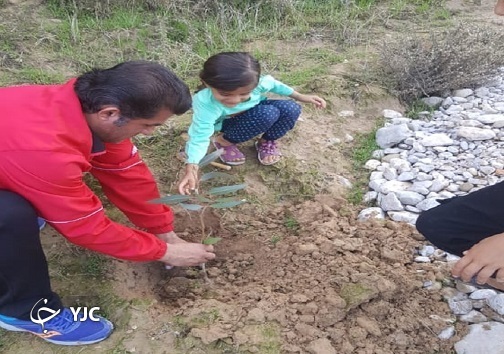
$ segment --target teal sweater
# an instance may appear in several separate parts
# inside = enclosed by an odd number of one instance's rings
[[[214,132],[220,130],[222,126],[222,122],[231,115],[245,111],[255,106],[267,97],[264,95],[269,92],[284,96],[290,96],[294,91],[294,89],[273,78],[271,75],[261,76],[258,84],[252,92],[249,99],[233,107],[226,107],[214,98],[209,88],[206,88],[196,93],[193,98],[193,115],[191,124],[188,131],[189,137],[185,150],[187,157],[186,162],[196,164],[206,155],[210,143],[210,139]]]

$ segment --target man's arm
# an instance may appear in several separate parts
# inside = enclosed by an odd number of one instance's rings
[[[96,157],[91,161],[92,167],[91,172],[99,181],[108,199],[122,211],[136,226],[154,234],[162,234],[173,230],[173,211],[166,205],[148,203],[160,196],[156,183],[149,169],[141,159],[135,146],[128,140],[118,144],[106,144],[106,153]]]
[[[8,189],[21,195],[29,201],[44,219],[71,242],[86,248],[121,259],[137,261],[147,261],[158,260],[165,256],[167,249],[167,244],[150,233],[132,229],[111,221],[105,214],[101,202],[82,180],[83,171],[89,168],[89,164],[81,155],[73,155],[54,152],[23,152],[0,152],[0,171],[2,188]]]

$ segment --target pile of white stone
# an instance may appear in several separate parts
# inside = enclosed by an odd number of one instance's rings
[[[377,205],[360,211],[359,219],[389,217],[393,220],[406,222],[414,225],[419,214],[439,204],[438,200],[466,194],[504,180],[504,86],[502,78],[497,78],[492,85],[474,90],[469,89],[457,90],[449,98],[433,97],[424,99],[424,103],[438,110],[431,112],[420,112],[420,119],[410,119],[395,111],[385,110],[382,115],[386,118],[385,126],[377,131],[376,140],[381,149],[373,152],[373,158],[364,165],[371,171],[369,186],[370,190],[364,197],[366,203]],[[491,354],[504,353],[504,293],[490,289],[483,289],[457,280],[455,287],[445,287],[439,282],[425,281],[424,287],[431,290],[440,291],[455,317],[447,320],[447,328],[437,335],[441,339],[450,339],[455,333],[454,321],[469,323],[469,333],[460,341],[455,344],[456,353],[486,353]],[[424,245],[415,257],[415,262],[424,263],[440,261],[455,262],[459,259],[430,245]]]
[[[360,219],[389,217],[393,220],[414,224],[420,212],[438,205],[437,200],[465,194],[478,189],[504,180],[504,100],[504,86],[500,79],[494,86],[481,88],[475,90],[467,89],[455,91],[452,96],[447,98],[431,97],[424,100],[428,104],[439,109],[433,112],[420,112],[421,119],[404,118],[401,113],[390,110],[384,110],[383,115],[386,119],[385,125],[376,132],[376,143],[382,148],[373,152],[373,159],[366,162],[365,167],[371,171],[369,186],[370,190],[364,198],[366,202],[377,206],[365,209],[359,215]]]

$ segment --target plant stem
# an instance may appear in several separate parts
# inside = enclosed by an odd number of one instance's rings
[[[205,210],[206,212],[207,206],[205,206],[201,211],[199,215],[201,228],[202,236],[201,242],[203,242],[205,240],[206,236],[205,230],[204,215]],[[209,284],[210,280],[208,277],[206,270],[206,264],[202,262],[201,267],[203,273],[204,281]]]

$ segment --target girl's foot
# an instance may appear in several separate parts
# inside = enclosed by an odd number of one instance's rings
[[[280,161],[282,154],[279,149],[276,141],[269,141],[261,139],[258,141],[256,141],[255,145],[258,152],[258,159],[261,164],[266,165],[272,165]]]
[[[221,161],[229,165],[240,165],[245,163],[245,156],[238,148],[235,144],[230,143],[226,141],[220,136],[219,136],[214,139],[213,144],[216,149],[223,149],[223,153],[220,156]]]

